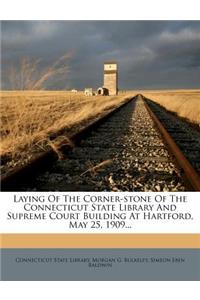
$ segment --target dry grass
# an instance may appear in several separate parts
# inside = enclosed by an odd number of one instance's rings
[[[92,165],[90,162],[90,167],[84,172],[79,176],[82,176],[87,173],[89,173],[94,176],[98,173],[98,171],[102,170],[103,169],[107,166],[111,164],[112,164],[112,160],[111,159],[107,159],[109,160],[106,160],[96,165]]]
[[[70,128],[79,124],[85,120],[87,120],[104,112],[112,107],[116,107],[124,100],[125,96],[103,97],[99,96],[87,97],[80,93],[74,94],[69,92],[45,91],[16,91],[8,92],[4,91],[0,93],[2,98],[1,103],[1,144],[0,155],[9,157],[9,161],[15,162],[24,159],[28,155],[32,156],[33,152],[44,151],[49,143],[52,148],[56,148],[56,142],[49,141],[49,136],[57,132],[63,128]],[[66,143],[66,138],[64,142]]]
[[[8,70],[9,73],[8,78],[10,85],[10,89],[15,90],[41,90],[46,89],[46,84],[51,80],[55,80],[55,78],[59,78],[59,81],[63,75],[66,79],[70,70],[68,64],[68,62],[72,54],[70,53],[66,53],[55,61],[49,66],[45,68],[41,66],[41,60],[39,59],[34,60],[29,58],[30,57],[25,57],[21,59],[18,66],[12,65]]]
[[[72,147],[73,146],[67,136],[56,138],[52,141],[49,137],[64,128],[67,128],[67,133],[72,127],[78,129],[79,124],[87,121],[102,114],[111,108],[117,107],[126,97],[140,93],[149,98],[157,102],[169,110],[176,113],[180,116],[188,119],[192,122],[200,124],[200,90],[146,91],[139,90],[126,92],[114,97],[103,97],[99,96],[87,97],[81,92],[74,94],[70,92],[62,91],[1,91],[1,104],[0,108],[1,120],[1,142],[0,153],[1,157],[6,157],[7,163],[12,167],[18,164],[24,163],[37,153],[46,150],[49,146],[57,153],[58,157],[62,159],[62,154],[59,150],[60,143]]]
[[[65,155],[62,149],[64,148],[73,149],[75,145],[74,144],[67,136],[62,136],[62,135],[57,137],[53,140],[48,139],[48,144],[53,150],[57,155],[59,160],[61,160],[65,159]]]
[[[175,113],[179,116],[187,119],[191,122],[193,123],[200,124],[200,90],[159,90],[155,91],[137,91],[137,92],[142,94],[146,97],[158,103],[162,106],[166,108],[168,110]]]

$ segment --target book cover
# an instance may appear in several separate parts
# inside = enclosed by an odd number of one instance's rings
[[[1,134],[1,199],[0,203],[1,245],[1,281],[198,281],[200,277],[200,206],[199,202],[200,180],[200,117],[200,98],[198,52],[200,32],[200,21],[110,21],[2,21],[2,69],[1,114],[2,121]]]

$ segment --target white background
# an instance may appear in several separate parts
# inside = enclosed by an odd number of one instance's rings
[[[84,299],[89,300],[133,300],[137,299],[142,300],[186,300],[190,299],[195,300],[199,300],[199,282],[162,282],[150,281],[142,282],[144,281],[136,282],[121,282],[117,281],[115,282],[1,282],[1,293],[2,299],[36,300],[53,300],[57,299],[62,300],[80,300]]]
[[[188,19],[199,20],[199,0],[170,0],[166,1],[158,0],[132,0],[128,1],[106,0],[97,1],[79,0],[80,1],[54,0],[6,0],[1,2],[1,19],[48,19],[92,19],[144,19],[172,19],[186,20]],[[200,287],[199,282],[1,282],[1,295],[2,299],[18,299],[22,300],[33,299],[46,299],[50,300],[59,299],[86,299],[91,300],[98,299],[137,299],[172,300],[177,299],[186,300],[190,299],[194,300],[199,299]],[[111,9],[114,1],[115,10]]]
[[[169,0],[165,1],[157,0],[125,0],[121,1],[113,0],[71,0],[73,1],[61,0],[6,0],[1,2],[1,19],[15,19],[22,20],[26,19],[41,20],[88,20],[115,20],[174,20],[199,20],[199,0]]]
[[[93,192],[30,192],[21,192],[15,193],[3,192],[1,194],[0,209],[0,232],[3,233],[200,233],[200,203],[198,193],[194,192],[161,193],[125,192],[103,192],[99,193]],[[127,205],[141,205],[154,204],[155,208],[160,204],[174,204],[178,207],[176,211],[159,211],[153,210],[153,213],[191,213],[193,220],[185,220],[181,219],[175,220],[171,219],[167,220],[144,220],[141,218],[138,220],[125,220],[127,226],[132,228],[112,228],[112,226],[107,227],[107,220],[100,220],[101,224],[104,228],[91,228],[93,221],[88,219],[84,220],[81,216],[78,220],[70,220],[73,222],[88,222],[88,227],[84,228],[69,228],[69,220],[53,220],[49,219],[43,220],[7,220],[7,212],[19,213],[23,212],[28,213],[23,208],[25,203],[14,203],[14,194],[18,200],[20,196],[41,196],[46,198],[45,202],[39,203],[33,202],[34,208],[37,204],[42,205],[70,204],[64,202],[62,199],[63,194],[72,196],[80,196],[82,200],[77,204],[88,204],[88,200],[84,202],[82,197],[87,196],[86,200],[91,196],[95,198],[99,196],[118,196],[121,198],[127,196],[137,197],[151,196],[151,202],[131,202],[123,203]],[[170,195],[174,195],[179,198],[185,196],[187,197],[187,203],[176,203],[170,201]],[[124,213],[130,217],[130,212],[117,210],[120,204],[116,203],[116,210],[112,213]],[[53,202],[47,202],[49,195],[51,200],[53,197],[58,197],[63,201]],[[91,211],[91,209],[87,213],[97,214],[110,213],[109,211]],[[160,201],[160,195],[161,195],[166,197],[166,202]],[[91,202],[90,207],[92,203],[104,205],[108,203],[96,202]],[[70,211],[62,212],[58,211],[57,213],[62,215]],[[30,210],[30,213],[41,213],[44,211],[35,212]],[[142,218],[144,213],[150,213],[146,211],[141,213]],[[154,201],[155,197],[157,197],[158,202]]]

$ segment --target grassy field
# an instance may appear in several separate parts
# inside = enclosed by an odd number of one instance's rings
[[[109,109],[118,106],[124,99],[126,95],[104,97],[98,96],[87,97],[82,94],[84,93],[74,93],[58,91],[12,91],[8,92],[4,91],[1,94],[1,106],[0,110],[1,116],[1,143],[0,154],[3,159],[2,162],[6,161],[7,165],[13,167],[19,164],[23,164],[35,154],[44,150],[49,146],[55,147],[56,141],[54,145],[49,139],[49,136],[57,132],[63,128],[70,128],[90,119],[93,117],[97,117]]]
[[[192,123],[200,124],[200,90],[135,90],[124,92],[115,97],[111,96],[103,97],[100,96],[86,97],[82,92],[74,93],[63,91],[1,91],[1,104],[0,108],[1,120],[1,140],[0,155],[2,158],[2,165],[12,169],[14,167],[18,165],[24,164],[36,154],[45,150],[50,146],[55,150],[57,140],[55,137],[55,143],[49,140],[50,135],[54,134],[65,127],[68,133],[72,127],[78,128],[79,124],[86,122],[92,118],[99,116],[111,108],[117,107],[126,97],[133,96],[139,93],[157,102],[168,110],[176,113],[180,116],[186,118]]]
[[[146,97],[158,103],[162,106],[166,108],[168,110],[175,113],[179,116],[188,119],[191,123],[200,124],[200,89],[198,90],[171,90],[143,91],[137,91],[137,92],[142,94]]]

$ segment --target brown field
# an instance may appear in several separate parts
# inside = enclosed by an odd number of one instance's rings
[[[1,91],[1,104],[0,108],[1,120],[1,140],[0,155],[3,159],[3,166],[5,161],[8,169],[20,164],[24,164],[37,153],[45,150],[49,147],[55,147],[49,139],[49,136],[66,127],[66,132],[72,128],[77,128],[81,122],[86,123],[91,119],[99,116],[110,109],[118,106],[126,97],[135,95],[139,93],[157,102],[168,110],[176,113],[180,116],[186,118],[193,123],[200,124],[200,90],[150,90],[134,90],[132,91],[120,92],[118,96],[109,96],[103,97],[99,96],[87,97],[81,92],[74,94],[70,92],[62,91]]]
[[[11,164],[11,167],[24,163],[36,153],[43,151],[53,144],[49,140],[49,136],[64,128],[70,128],[90,119],[98,116],[108,110],[117,106],[125,99],[125,95],[104,97],[98,96],[88,97],[79,92],[75,94],[69,92],[59,91],[12,91],[8,92],[4,91],[1,94],[1,106],[0,110],[1,114],[1,143],[0,154],[4,161],[6,160],[8,165]]]
[[[158,103],[162,106],[166,108],[168,110],[175,113],[179,116],[184,118],[190,121],[191,123],[200,124],[200,89],[198,90],[168,90],[146,91],[142,90],[136,92],[142,94],[146,97]]]

